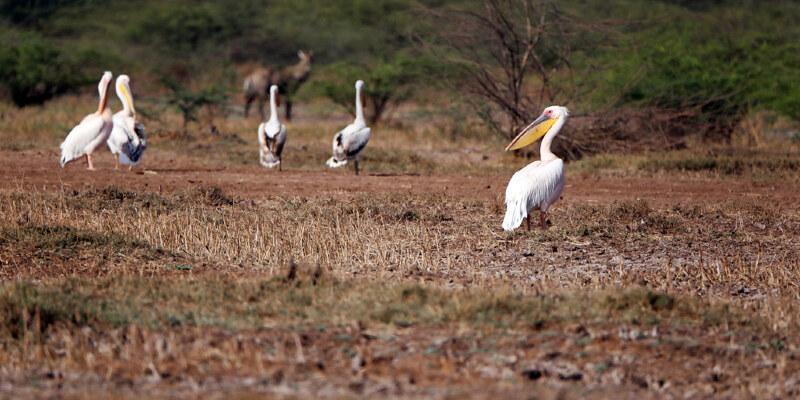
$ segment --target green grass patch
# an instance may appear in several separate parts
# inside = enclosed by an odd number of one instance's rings
[[[570,164],[567,170],[584,177],[617,176],[648,176],[658,173],[684,173],[688,172],[724,176],[745,176],[760,179],[797,179],[800,175],[800,153],[794,151],[752,150],[729,147],[708,148],[689,150],[632,154],[601,154],[592,156]]]
[[[111,233],[102,233],[65,226],[53,225],[23,225],[15,228],[3,227],[0,231],[0,246],[31,248],[35,256],[44,259],[48,259],[54,256],[65,258],[73,258],[83,251],[89,251],[106,253],[106,255],[120,252],[129,253],[134,253],[146,259],[153,259],[166,254],[161,250],[152,248],[148,244],[135,239],[127,238]]]
[[[766,173],[784,173],[796,175],[800,172],[800,154],[788,153],[775,153],[763,154],[759,153],[727,155],[717,155],[699,154],[688,152],[673,152],[660,155],[653,155],[638,163],[639,169],[650,172],[675,170],[682,171],[705,171],[725,175],[740,175],[759,172]]]
[[[119,277],[89,280],[74,278],[38,285],[26,282],[7,283],[0,287],[0,330],[3,336],[19,337],[25,330],[38,329],[44,332],[47,326],[57,323],[84,325],[104,324],[115,326],[134,324],[154,328],[181,326],[220,326],[231,329],[252,329],[279,324],[286,326],[325,326],[354,320],[403,327],[419,325],[463,324],[505,329],[523,327],[538,329],[567,322],[588,321],[607,323],[638,321],[677,321],[719,326],[724,321],[733,326],[747,324],[746,317],[735,313],[725,306],[717,306],[647,290],[628,290],[608,292],[583,292],[531,296],[499,290],[491,291],[466,290],[448,291],[412,285],[394,285],[311,278],[301,275],[297,280],[275,278],[242,282],[222,281],[210,278],[182,279]]]

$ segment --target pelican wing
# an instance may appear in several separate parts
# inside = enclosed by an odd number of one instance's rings
[[[266,123],[261,123],[258,128],[258,136],[259,142],[261,147],[265,147],[267,138],[266,137],[265,127]]]
[[[108,141],[109,147],[113,153],[119,154],[119,159],[121,163],[128,165],[134,165],[138,163],[146,147],[146,138],[144,125],[136,121],[132,116],[122,115],[118,113],[112,117],[113,129]]]
[[[60,162],[62,167],[67,163],[76,159],[84,155],[87,147],[90,143],[101,135],[105,124],[101,116],[95,114],[91,114],[86,117],[76,126],[72,129],[60,147],[62,151]]]
[[[285,143],[287,130],[286,126],[281,124],[280,128],[278,133],[271,136],[268,140],[268,144],[270,151],[279,157],[281,154]]]
[[[354,122],[346,127],[335,135],[332,142],[333,156],[326,162],[329,166],[335,168],[347,164],[347,160],[355,158],[365,147],[370,137],[371,129],[362,123]]]
[[[552,198],[563,188],[564,180],[564,165],[561,159],[557,158],[549,161],[535,161],[513,175],[506,190],[506,199],[507,211],[502,225],[505,230],[513,230],[520,226],[530,210],[538,206],[545,212],[550,203],[558,198]]]
[[[370,127],[365,127],[360,130],[353,133],[346,138],[345,143],[346,153],[348,157],[354,157],[362,151],[366,145],[370,137],[371,131]]]
[[[129,159],[134,163],[138,163],[146,147],[146,142],[145,129],[144,125],[138,122],[134,122],[132,131],[126,127],[125,131],[130,139],[127,143],[123,145],[122,150],[127,153]]]

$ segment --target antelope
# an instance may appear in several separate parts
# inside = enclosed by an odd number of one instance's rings
[[[273,85],[278,86],[280,90],[284,95],[286,106],[285,116],[287,121],[291,120],[292,101],[290,96],[295,93],[301,84],[307,80],[310,74],[311,66],[313,55],[313,51],[305,52],[299,49],[298,56],[300,60],[297,64],[280,69],[258,68],[245,79],[243,87],[245,95],[244,117],[247,118],[250,106],[254,101],[258,100],[258,107],[261,119],[265,120],[264,107],[264,102],[267,97],[269,88]]]

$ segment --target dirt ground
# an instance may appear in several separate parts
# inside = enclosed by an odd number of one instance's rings
[[[77,331],[61,330],[52,335],[66,343],[82,343],[97,365],[112,365],[107,369],[89,366],[79,371],[40,370],[9,376],[0,386],[0,393],[35,396],[46,393],[76,398],[97,398],[87,387],[125,397],[160,397],[263,398],[265,393],[279,398],[348,397],[459,398],[607,398],[625,392],[620,398],[669,398],[754,397],[778,393],[790,397],[800,393],[800,363],[795,339],[779,332],[755,338],[728,328],[673,327],[670,331],[591,321],[588,325],[569,323],[547,328],[483,332],[459,326],[363,329],[356,323],[321,332],[310,330],[299,333],[279,327],[237,332],[209,327],[143,332],[134,327],[115,328],[98,326]],[[742,224],[730,216],[718,223],[731,225],[748,237],[704,242],[699,233],[711,216],[686,216],[688,235],[663,239],[657,229],[621,225],[614,228],[650,231],[646,238],[610,239],[594,236],[563,242],[544,235],[525,241],[520,236],[500,237],[498,233],[473,232],[473,236],[489,246],[453,251],[455,262],[478,266],[483,275],[516,289],[537,290],[528,280],[559,282],[568,289],[597,285],[604,281],[630,283],[678,294],[704,295],[711,292],[741,297],[745,306],[762,307],[772,290],[768,286],[707,284],[705,274],[721,266],[698,264],[694,255],[741,260],[753,259],[798,266],[798,183],[735,178],[691,179],[669,175],[644,178],[584,178],[571,176],[567,165],[567,185],[553,215],[566,219],[564,208],[645,200],[651,207],[664,211],[679,205],[712,207],[739,199],[774,206],[783,220],[773,226],[747,215]],[[257,166],[204,166],[195,158],[181,158],[155,153],[133,171],[113,169],[113,159],[104,151],[96,157],[97,171],[86,171],[84,160],[60,169],[55,152],[37,151],[9,152],[0,152],[0,188],[38,192],[81,191],[113,185],[120,189],[169,193],[195,187],[219,187],[229,196],[263,203],[272,198],[321,197],[349,198],[355,195],[382,193],[444,194],[448,197],[478,200],[488,205],[501,204],[509,175],[405,174],[365,172],[356,178],[352,169],[293,170],[289,164],[282,173]],[[365,272],[388,280],[450,282],[453,287],[478,287],[474,273],[449,266],[434,273],[406,270]],[[140,337],[138,347],[143,358],[157,360],[133,370],[103,349],[130,347],[130,336]],[[205,370],[161,355],[163,347],[173,354],[207,353]],[[264,343],[270,343],[276,352],[267,359],[251,358]],[[494,222],[498,215],[473,209],[463,211]],[[443,231],[456,231],[457,218],[442,222]],[[773,343],[790,348],[782,353],[761,343]],[[353,276],[358,271],[341,268],[340,276]],[[203,274],[205,266],[190,273]],[[190,274],[181,270],[163,273]],[[534,251],[537,246],[553,251]]]
[[[9,152],[0,152],[0,187],[30,190],[81,190],[114,185],[121,189],[171,192],[180,189],[202,186],[217,186],[230,195],[250,199],[261,199],[271,196],[288,197],[391,192],[438,193],[480,200],[492,200],[503,199],[509,175],[426,175],[364,172],[357,179],[350,166],[334,170],[321,167],[315,171],[292,170],[288,165],[283,172],[265,170],[259,166],[228,166],[209,168],[198,163],[195,159],[165,158],[154,155],[133,171],[113,169],[113,160],[108,152],[101,152],[96,158],[97,171],[87,171],[85,161],[76,161],[60,169],[57,154],[39,151]],[[738,198],[751,199],[768,199],[775,205],[795,205],[800,199],[797,183],[786,181],[760,181],[733,178],[713,179],[684,179],[672,177],[642,178],[585,178],[570,176],[567,168],[567,182],[561,201],[568,203],[605,203],[643,199],[656,206],[679,203],[694,204],[711,204]],[[147,164],[159,166],[151,169]]]

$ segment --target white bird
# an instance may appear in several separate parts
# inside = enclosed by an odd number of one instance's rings
[[[333,156],[326,162],[329,167],[334,168],[346,165],[348,160],[355,160],[355,172],[358,176],[358,166],[360,155],[370,138],[371,130],[366,124],[362,102],[362,94],[364,86],[364,81],[358,80],[355,85],[356,91],[356,114],[354,122],[349,125],[335,135],[333,141]]]
[[[277,84],[270,87],[270,117],[268,121],[259,125],[258,130],[258,135],[260,146],[260,163],[264,166],[270,168],[277,166],[282,170],[281,161],[281,156],[284,145],[286,139],[287,129],[285,125],[281,124],[278,118],[277,108],[279,101],[277,96],[278,90]]]
[[[112,128],[112,115],[110,109],[107,108],[108,91],[113,76],[111,72],[105,71],[98,86],[100,98],[98,109],[96,112],[87,116],[76,126],[69,133],[64,142],[60,145],[61,151],[60,163],[63,168],[66,164],[79,158],[85,155],[87,159],[89,170],[94,170],[91,154],[107,140]]]
[[[546,108],[542,114],[522,131],[508,146],[505,150],[515,150],[533,143],[543,136],[540,153],[541,160],[533,162],[513,175],[506,190],[506,201],[507,209],[502,226],[504,230],[511,231],[519,227],[524,219],[527,218],[527,226],[530,231],[530,220],[529,211],[539,207],[542,228],[546,229],[546,212],[551,205],[559,199],[565,184],[563,161],[557,157],[549,150],[553,139],[564,125],[568,115],[567,108],[560,106],[551,106]]]
[[[116,92],[124,108],[112,116],[113,128],[107,142],[109,149],[115,157],[116,163],[115,169],[119,169],[119,163],[128,165],[131,170],[134,165],[138,165],[142,155],[146,147],[146,137],[144,133],[145,127],[140,122],[136,121],[136,113],[131,90],[129,84],[130,80],[127,75],[120,75],[116,81]]]

